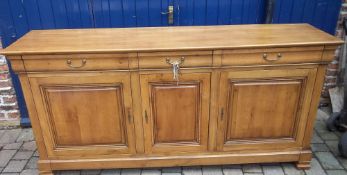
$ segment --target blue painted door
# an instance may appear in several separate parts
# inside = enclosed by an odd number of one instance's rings
[[[265,18],[265,6],[266,0],[0,0],[0,34],[3,46],[6,47],[31,30],[36,29],[86,28],[123,27],[139,27],[162,26],[168,26],[167,14],[162,13],[167,12],[170,5],[174,6],[174,26],[203,25],[257,24],[263,23]],[[332,34],[334,33],[337,18],[341,4],[341,0],[277,0],[273,20],[274,23],[289,23],[308,22]],[[17,77],[12,74],[19,105],[22,117],[22,125],[30,125],[20,85]]]
[[[172,25],[176,26],[199,25],[247,24],[250,23],[262,23],[264,18],[264,4],[265,0],[95,0],[91,1],[95,27],[138,27],[161,26],[168,26],[167,14],[162,14],[168,11],[168,6],[174,6],[174,22]]]
[[[336,26],[340,9],[341,8],[342,0],[276,0],[275,9],[273,20],[273,23],[309,23],[314,26],[323,30],[331,34],[335,34]]]
[[[22,36],[27,32],[34,29],[77,28],[124,27],[168,26],[167,14],[162,14],[162,12],[167,12],[169,4],[174,6],[174,26],[189,25],[216,25],[239,24],[262,23],[264,19],[264,10],[265,0],[0,0],[0,28],[3,46],[7,46]]]
[[[92,5],[91,7],[93,11],[94,20],[94,24],[96,28],[112,27],[139,27],[160,26],[164,26],[168,25],[166,19],[167,15],[161,12],[166,12],[169,5],[174,5],[174,1],[164,0],[103,0],[91,0]]]

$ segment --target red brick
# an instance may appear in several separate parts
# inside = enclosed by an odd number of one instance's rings
[[[8,77],[10,77],[8,73],[0,73],[0,80],[6,80],[10,78]]]
[[[5,119],[5,114],[4,113],[0,113],[0,120]]]
[[[12,85],[11,81],[7,80],[9,81],[0,81],[0,87],[11,87]]]
[[[9,103],[15,103],[17,101],[16,96],[11,96],[9,97],[3,97],[3,103],[6,103],[4,104]]]
[[[339,66],[337,65],[339,64],[329,64],[328,67],[328,69],[332,69],[337,70]]]
[[[326,72],[326,76],[336,76],[338,72],[336,69],[328,69]]]
[[[15,103],[14,105],[8,106],[0,106],[0,110],[8,111],[11,110],[17,110],[18,108],[18,107]]]
[[[12,88],[8,90],[0,90],[0,95],[14,95],[15,93],[14,88]]]
[[[328,78],[330,79],[326,79],[325,82],[328,83],[332,84],[336,84],[337,80],[336,78]]]
[[[11,119],[19,118],[20,116],[20,115],[19,111],[14,112],[8,113],[7,112],[7,117]]]
[[[6,64],[2,65],[0,65],[0,72],[6,72],[10,69],[8,69],[8,65]]]

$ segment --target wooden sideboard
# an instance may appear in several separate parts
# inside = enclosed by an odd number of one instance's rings
[[[327,64],[333,59],[335,50],[343,42],[307,24],[286,24],[282,25],[248,25],[226,26],[107,29],[50,30],[32,31],[1,52],[10,60],[14,71],[19,75],[40,155],[39,164],[40,174],[51,174],[55,170],[153,167],[255,163],[264,162],[295,162],[298,168],[309,168],[311,157],[310,142]]]

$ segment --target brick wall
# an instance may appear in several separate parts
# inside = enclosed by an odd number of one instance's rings
[[[18,108],[17,101],[14,89],[12,83],[11,78],[8,67],[7,62],[4,56],[0,56],[0,128],[16,127],[19,126],[20,120],[20,114]],[[0,47],[1,49],[1,44]]]
[[[325,82],[322,93],[322,97],[321,104],[323,105],[329,103],[330,103],[329,94],[328,90],[331,88],[336,87],[337,83],[337,79],[340,60],[340,58],[342,55],[341,46],[340,48],[336,50],[334,59],[328,66],[325,78]],[[345,17],[347,17],[347,0],[344,0],[341,9],[336,31],[336,36],[344,40],[345,36],[342,25],[342,22]]]

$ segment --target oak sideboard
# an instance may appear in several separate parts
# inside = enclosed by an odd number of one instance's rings
[[[155,167],[280,162],[295,162],[298,168],[309,168],[311,157],[310,142],[327,64],[333,59],[335,51],[342,41],[307,24],[255,25],[178,27],[159,27],[119,29],[75,29],[31,31],[14,43],[0,52],[10,60],[13,69],[19,76],[40,156],[38,163],[40,174],[53,174],[53,170]]]

